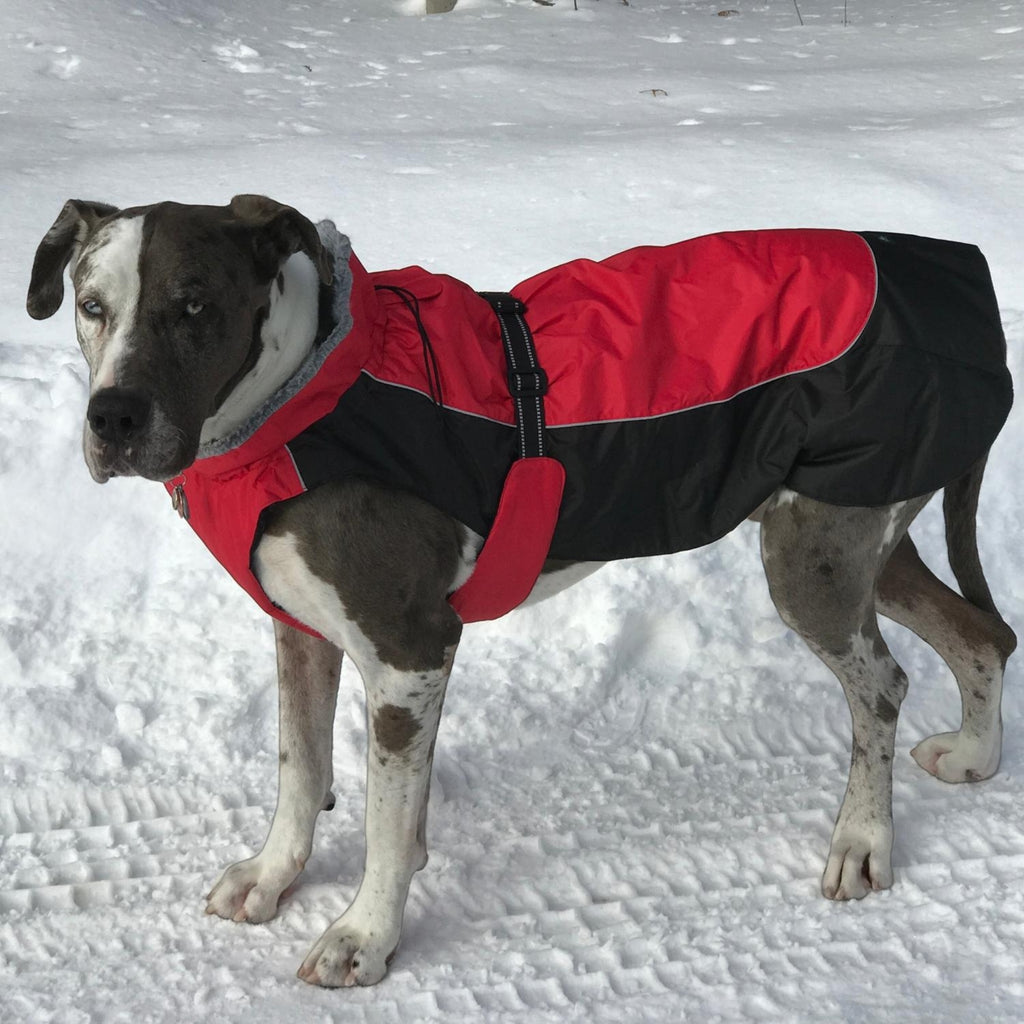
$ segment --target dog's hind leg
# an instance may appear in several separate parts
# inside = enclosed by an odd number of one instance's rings
[[[823,895],[836,899],[862,898],[870,889],[883,889],[892,885],[892,762],[898,711],[907,689],[907,678],[892,656],[880,633],[875,610],[875,586],[883,565],[928,497],[877,509],[836,507],[782,491],[766,507],[762,522],[762,555],[771,595],[780,615],[839,678],[851,709],[853,739],[849,783],[835,826],[822,883]]]
[[[995,610],[978,607],[939,581],[921,560],[912,541],[906,536],[892,555],[878,583],[877,608],[884,615],[912,630],[935,649],[956,676],[962,700],[962,722],[959,731],[936,735],[922,741],[910,753],[925,770],[947,782],[976,781],[990,777],[999,766],[1002,732],[1000,705],[1004,665],[1017,644],[1014,633]]]
[[[319,812],[332,806],[332,735],[342,656],[338,647],[275,620],[279,689],[279,793],[276,811],[264,846],[256,856],[228,868],[208,896],[207,912],[237,921],[264,922],[275,916],[280,895],[302,871],[310,852],[315,822]]]

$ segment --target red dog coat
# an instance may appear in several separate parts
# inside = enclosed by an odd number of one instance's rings
[[[664,247],[638,247],[600,262],[577,260],[537,275],[511,290],[522,303],[549,386],[544,401],[548,460],[516,460],[516,418],[497,318],[488,303],[463,282],[416,267],[370,274],[350,258],[352,329],[337,339],[314,377],[245,440],[225,453],[199,459],[168,487],[183,487],[193,528],[239,583],[270,613],[299,626],[271,604],[249,569],[263,509],[328,481],[354,475],[411,491],[487,538],[475,575],[451,600],[464,621],[497,617],[524,599],[547,557],[574,560],[604,560],[695,548],[730,532],[782,483],[809,497],[841,505],[878,506],[939,489],[988,452],[1013,399],[998,312],[985,260],[974,246],[909,236],[787,229],[712,235]]]

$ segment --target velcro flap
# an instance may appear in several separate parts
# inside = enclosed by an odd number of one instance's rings
[[[448,598],[452,606],[464,623],[497,619],[520,604],[527,598],[539,576],[548,553],[558,517],[565,481],[565,470],[561,463],[551,457],[529,457],[514,462],[506,478],[495,519],[469,579]]]

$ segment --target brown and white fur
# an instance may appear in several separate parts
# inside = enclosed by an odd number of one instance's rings
[[[426,863],[425,820],[435,734],[462,624],[445,598],[471,574],[481,538],[413,496],[356,480],[321,487],[274,509],[255,555],[256,572],[268,596],[327,640],[275,623],[280,693],[280,772],[278,805],[264,846],[256,856],[228,868],[209,894],[207,912],[235,921],[266,922],[307,863],[317,814],[332,805],[332,726],[343,650],[355,662],[365,684],[369,733],[365,871],[352,905],[317,941],[297,973],[306,981],[326,986],[369,985],[382,979],[398,945],[410,879]],[[225,437],[289,377],[315,341],[319,292],[330,280],[330,264],[312,224],[295,210],[259,196],[238,196],[225,208],[163,204],[120,211],[101,204],[70,201],[39,245],[27,300],[32,317],[50,317],[61,305],[66,266],[75,285],[77,334],[92,374],[83,448],[90,472],[99,483],[120,474],[168,481],[194,460],[200,442]],[[978,560],[975,517],[983,464],[944,489],[949,557],[964,597],[942,584],[921,561],[906,531],[930,495],[882,508],[834,508],[782,488],[759,509],[764,567],[777,611],[842,682],[854,721],[851,772],[821,881],[828,899],[856,899],[892,884],[892,763],[897,715],[908,683],[878,630],[878,613],[907,626],[934,647],[956,675],[964,708],[960,731],[926,738],[911,753],[925,770],[950,783],[991,777],[1000,762],[1003,667],[1017,640],[994,606]],[[599,566],[562,564],[541,576],[531,600],[559,591]]]

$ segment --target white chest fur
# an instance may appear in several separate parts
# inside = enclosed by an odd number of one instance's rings
[[[214,443],[228,436],[249,420],[252,416],[295,372],[308,354],[315,338],[318,320],[319,278],[311,260],[302,253],[296,253],[283,264],[278,279],[271,285],[270,308],[261,330],[262,349],[255,365],[239,382],[218,410],[204,422],[200,444]]]

